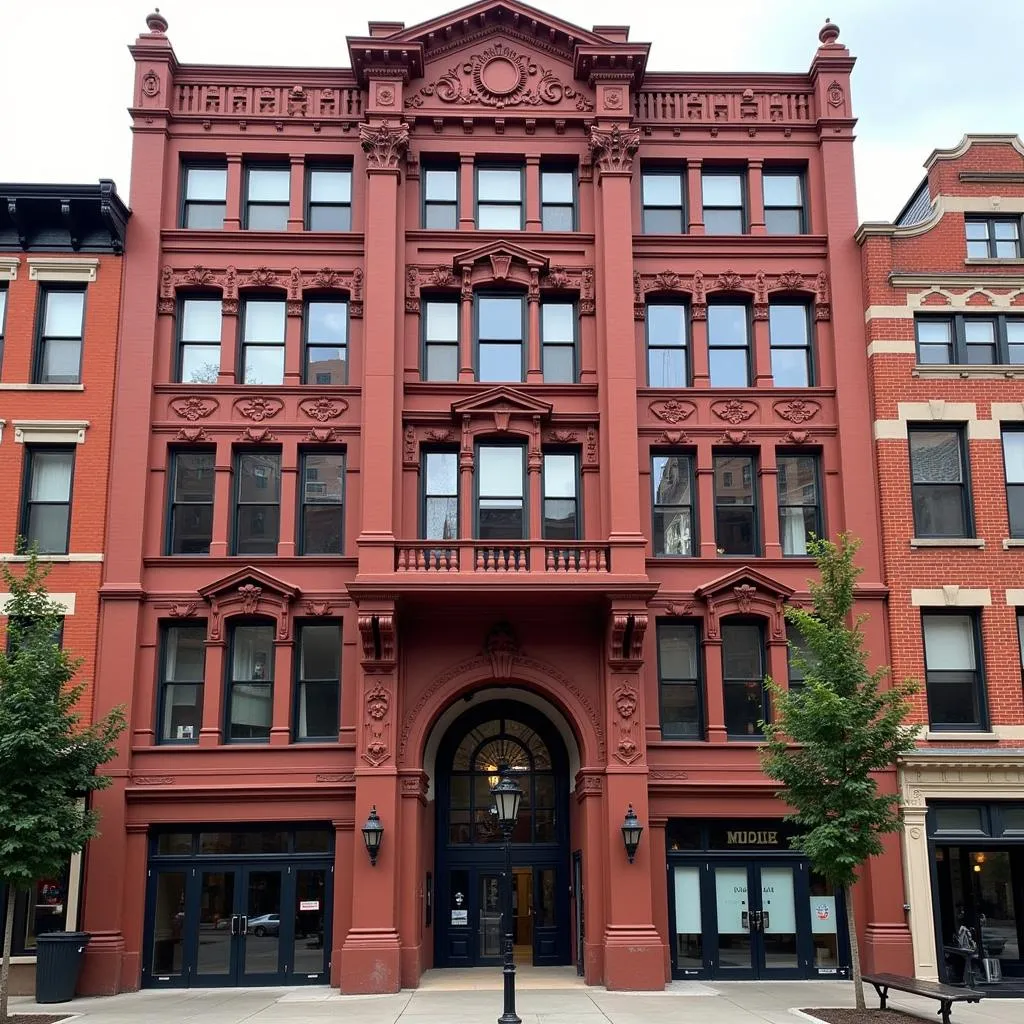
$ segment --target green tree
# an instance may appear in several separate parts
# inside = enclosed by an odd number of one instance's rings
[[[97,813],[84,809],[87,793],[109,786],[111,780],[96,770],[115,756],[114,743],[125,726],[122,709],[116,709],[95,724],[83,723],[77,707],[85,685],[74,680],[81,661],[62,649],[56,639],[64,609],[49,598],[45,585],[48,570],[39,563],[34,549],[18,575],[5,561],[0,568],[9,599],[4,612],[7,616],[7,646],[0,650],[0,823],[0,883],[7,886],[6,915],[0,971],[0,1022],[8,1020],[8,988],[16,893],[35,884],[41,878],[61,875],[71,854],[80,851],[97,832]]]
[[[804,853],[827,882],[845,894],[853,981],[857,1008],[865,1008],[852,890],[862,864],[883,852],[881,836],[898,831],[902,825],[898,796],[878,790],[876,774],[893,766],[900,755],[914,749],[917,728],[905,724],[914,682],[884,686],[888,668],[868,669],[862,628],[865,616],[853,616],[856,581],[862,570],[853,563],[860,542],[844,533],[837,544],[817,539],[808,545],[820,571],[820,580],[810,582],[813,610],[786,608],[786,619],[797,628],[805,649],[791,647],[791,659],[804,673],[804,685],[791,693],[767,679],[774,711],[774,722],[764,724],[766,740],[761,756],[766,774],[780,784],[780,795],[792,809],[786,818],[797,826],[793,846]]]

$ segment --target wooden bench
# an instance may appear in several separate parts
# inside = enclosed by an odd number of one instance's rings
[[[873,985],[880,999],[880,1009],[886,1009],[887,998],[889,989],[900,991],[928,998],[936,999],[941,1006],[937,1012],[942,1016],[943,1024],[950,1024],[950,1015],[952,1003],[959,1002],[978,1003],[984,996],[976,990],[949,986],[937,982],[925,981],[887,973],[864,975],[863,980]]]

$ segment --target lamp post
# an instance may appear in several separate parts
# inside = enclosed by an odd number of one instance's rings
[[[515,967],[513,950],[511,837],[516,824],[523,792],[510,774],[503,772],[499,781],[491,790],[497,819],[503,833],[505,852],[505,882],[503,896],[504,935],[503,950],[504,1007],[502,1016],[498,1020],[498,1024],[521,1024],[521,1019],[515,1012]]]

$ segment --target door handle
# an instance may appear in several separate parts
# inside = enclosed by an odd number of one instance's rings
[[[243,936],[247,934],[248,923],[248,919],[246,915],[240,915],[240,921],[239,934]]]
[[[236,936],[238,933],[238,915],[232,915],[230,919],[230,932],[231,936]]]

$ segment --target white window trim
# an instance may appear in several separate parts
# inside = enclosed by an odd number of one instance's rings
[[[29,257],[27,261],[30,280],[42,282],[63,282],[88,283],[96,281],[99,258]]]
[[[14,256],[15,257],[0,255],[0,281],[13,281],[17,279],[17,274],[20,263],[20,257]]]
[[[86,431],[90,425],[89,421],[61,420],[13,420],[12,424],[15,431],[15,442],[33,444],[81,444],[85,442]]]
[[[911,602],[913,607],[966,607],[971,608],[991,606],[992,602],[991,590],[987,588],[965,588],[958,585],[944,585],[937,588],[911,588]]]
[[[55,555],[41,554],[36,557],[40,563],[102,563],[104,559],[104,553],[71,553],[73,554]],[[22,563],[29,561],[30,555],[10,553],[0,553],[0,562]]]
[[[69,593],[50,593],[47,595],[50,601],[62,605],[64,609],[64,616],[72,616],[75,614],[76,598],[76,593],[71,592]],[[12,594],[8,592],[4,593],[0,593],[0,616],[7,616],[7,605],[12,598]]]

